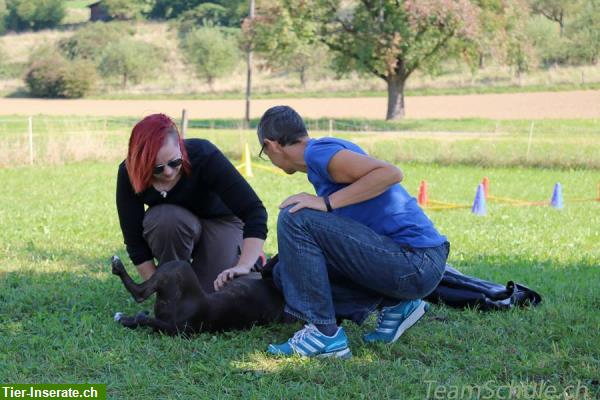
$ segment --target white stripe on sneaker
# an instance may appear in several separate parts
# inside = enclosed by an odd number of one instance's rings
[[[418,321],[425,313],[427,302],[421,301],[419,305],[400,325],[394,337],[390,343],[395,342],[404,332]]]

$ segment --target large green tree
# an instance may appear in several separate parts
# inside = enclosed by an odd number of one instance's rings
[[[202,27],[187,34],[181,41],[181,46],[188,63],[194,66],[197,76],[202,79],[205,79],[212,91],[214,80],[217,78],[229,75],[235,69],[240,57],[237,42],[232,36],[215,27]]]
[[[343,0],[287,0],[287,8],[298,24],[316,24],[318,38],[333,51],[335,64],[340,71],[356,71],[377,76],[387,83],[388,101],[386,119],[401,119],[405,114],[404,90],[407,79],[417,70],[431,68],[450,57],[460,57],[462,49],[466,47],[465,43],[477,38],[479,9],[473,2],[466,0]]]
[[[108,45],[119,41],[124,38],[132,36],[136,31],[127,22],[113,21],[115,22],[100,22],[88,23],[82,28],[74,32],[71,36],[61,39],[58,43],[58,47],[65,56],[70,59],[86,59],[97,63]]]
[[[566,22],[569,17],[576,13],[582,7],[582,0],[529,0],[531,6],[532,12],[539,14],[554,22],[558,23],[560,28],[560,36],[564,36]]]
[[[279,71],[297,72],[304,88],[307,82],[309,73],[317,72],[325,68],[330,62],[326,46],[317,40],[314,32],[315,24],[295,24],[289,10],[276,1],[269,4],[262,3],[257,12],[257,16],[251,21],[247,18],[242,25],[245,39],[241,45],[246,48],[252,47],[267,63],[272,70]]]
[[[147,78],[163,64],[164,58],[160,49],[156,46],[152,44],[130,38],[124,38],[116,42],[109,44],[104,50],[99,65],[99,69],[102,74],[107,77],[116,76],[121,78],[122,87],[126,88],[129,82],[138,83]]]

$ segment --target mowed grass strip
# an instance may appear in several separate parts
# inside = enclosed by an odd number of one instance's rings
[[[500,121],[481,119],[443,120],[419,120],[387,121],[350,119],[334,120],[330,124],[329,120],[306,120],[309,131],[315,136],[333,135],[357,142],[373,155],[392,162],[414,162],[453,165],[458,164],[491,167],[519,166],[570,169],[600,169],[600,120],[592,119],[582,120],[530,121],[522,120]],[[120,161],[126,153],[127,141],[132,127],[137,120],[129,118],[64,118],[37,116],[33,118],[33,157],[36,164],[61,164],[76,161]],[[254,156],[260,151],[255,132],[256,120],[251,121],[252,130],[241,130],[239,120],[191,120],[188,137],[208,138],[234,159],[239,159],[247,142]],[[27,117],[0,117],[0,166],[24,165],[30,162],[30,153]]]
[[[598,171],[515,168],[490,168],[413,164],[400,165],[406,175],[405,187],[414,194],[421,179],[428,179],[431,198],[469,204],[482,177],[489,176],[494,195],[538,201],[550,199],[554,182],[562,182],[566,205],[562,212],[548,207],[512,207],[488,203],[488,217],[475,217],[467,209],[428,213],[452,244],[450,262],[464,272],[503,283],[509,280],[525,283],[541,293],[545,300],[539,308],[487,313],[436,306],[394,345],[364,346],[359,336],[375,323],[372,319],[362,328],[346,322],[354,357],[351,361],[268,358],[264,352],[268,343],[287,339],[300,325],[278,325],[216,335],[202,334],[191,339],[164,337],[144,330],[126,331],[111,320],[115,311],[133,312],[152,308],[152,301],[138,306],[109,270],[109,257],[115,253],[126,259],[114,203],[117,162],[58,165],[0,169],[0,179],[6,189],[0,199],[0,377],[1,382],[107,382],[109,398],[131,399],[148,398],[382,398],[423,399],[439,384],[447,388],[462,385],[493,388],[521,384],[531,388],[542,381],[561,390],[582,383],[589,399],[599,395],[600,357],[600,292],[599,243],[600,202],[572,203],[568,199],[597,196]],[[312,190],[301,174],[285,177],[260,171],[250,181],[268,208],[270,234],[265,250],[275,253],[277,205],[289,194]]]

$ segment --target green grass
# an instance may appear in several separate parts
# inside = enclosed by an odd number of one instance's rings
[[[531,386],[542,381],[561,390],[579,382],[586,387],[590,399],[600,395],[600,313],[600,246],[600,202],[570,203],[570,199],[596,197],[598,171],[513,168],[488,168],[411,163],[403,166],[406,188],[414,194],[420,180],[428,179],[432,199],[471,203],[477,183],[487,174],[493,194],[532,200],[549,200],[554,182],[562,182],[567,206],[561,212],[547,207],[518,208],[489,204],[487,217],[474,217],[468,209],[428,213],[452,244],[450,263],[467,273],[504,283],[509,280],[525,283],[540,292],[545,300],[539,308],[487,313],[436,306],[394,345],[362,346],[359,335],[374,324],[371,319],[364,328],[346,323],[354,356],[351,361],[287,359],[271,359],[263,353],[269,342],[284,340],[300,326],[274,326],[217,335],[202,334],[190,339],[164,337],[144,330],[129,331],[111,321],[115,311],[132,312],[153,307],[151,302],[138,306],[109,271],[109,256],[115,253],[126,259],[114,203],[116,162],[89,162],[55,166],[0,169],[0,179],[5,190],[0,198],[0,299],[0,381],[9,383],[82,382],[108,383],[108,398],[130,399],[151,398],[396,398],[421,399],[427,396],[428,380],[441,385],[486,385],[490,388],[520,383]],[[268,207],[270,235],[265,250],[276,252],[275,219],[279,202],[288,194],[311,189],[301,173],[287,178],[262,172],[250,181]]]
[[[75,9],[85,9],[91,4],[95,2],[96,1],[84,0],[68,0],[64,2],[65,4],[65,8],[70,9],[68,8]]]

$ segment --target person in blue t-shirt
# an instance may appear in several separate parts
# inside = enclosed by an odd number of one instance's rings
[[[274,281],[284,295],[286,312],[308,323],[285,343],[269,345],[268,352],[276,355],[327,356],[347,358],[351,356],[347,338],[338,321],[348,319],[360,324],[375,310],[380,311],[376,329],[362,337],[366,343],[378,342],[393,343],[424,314],[429,305],[421,300],[434,290],[442,278],[449,250],[448,240],[439,233],[415,201],[400,184],[404,176],[396,166],[368,156],[358,145],[348,141],[329,137],[318,139],[310,139],[301,116],[288,106],[275,106],[266,111],[259,123],[257,133],[262,149],[273,164],[290,174],[305,172],[317,195],[305,193],[294,194],[281,203],[277,224],[279,261],[273,270]]]

